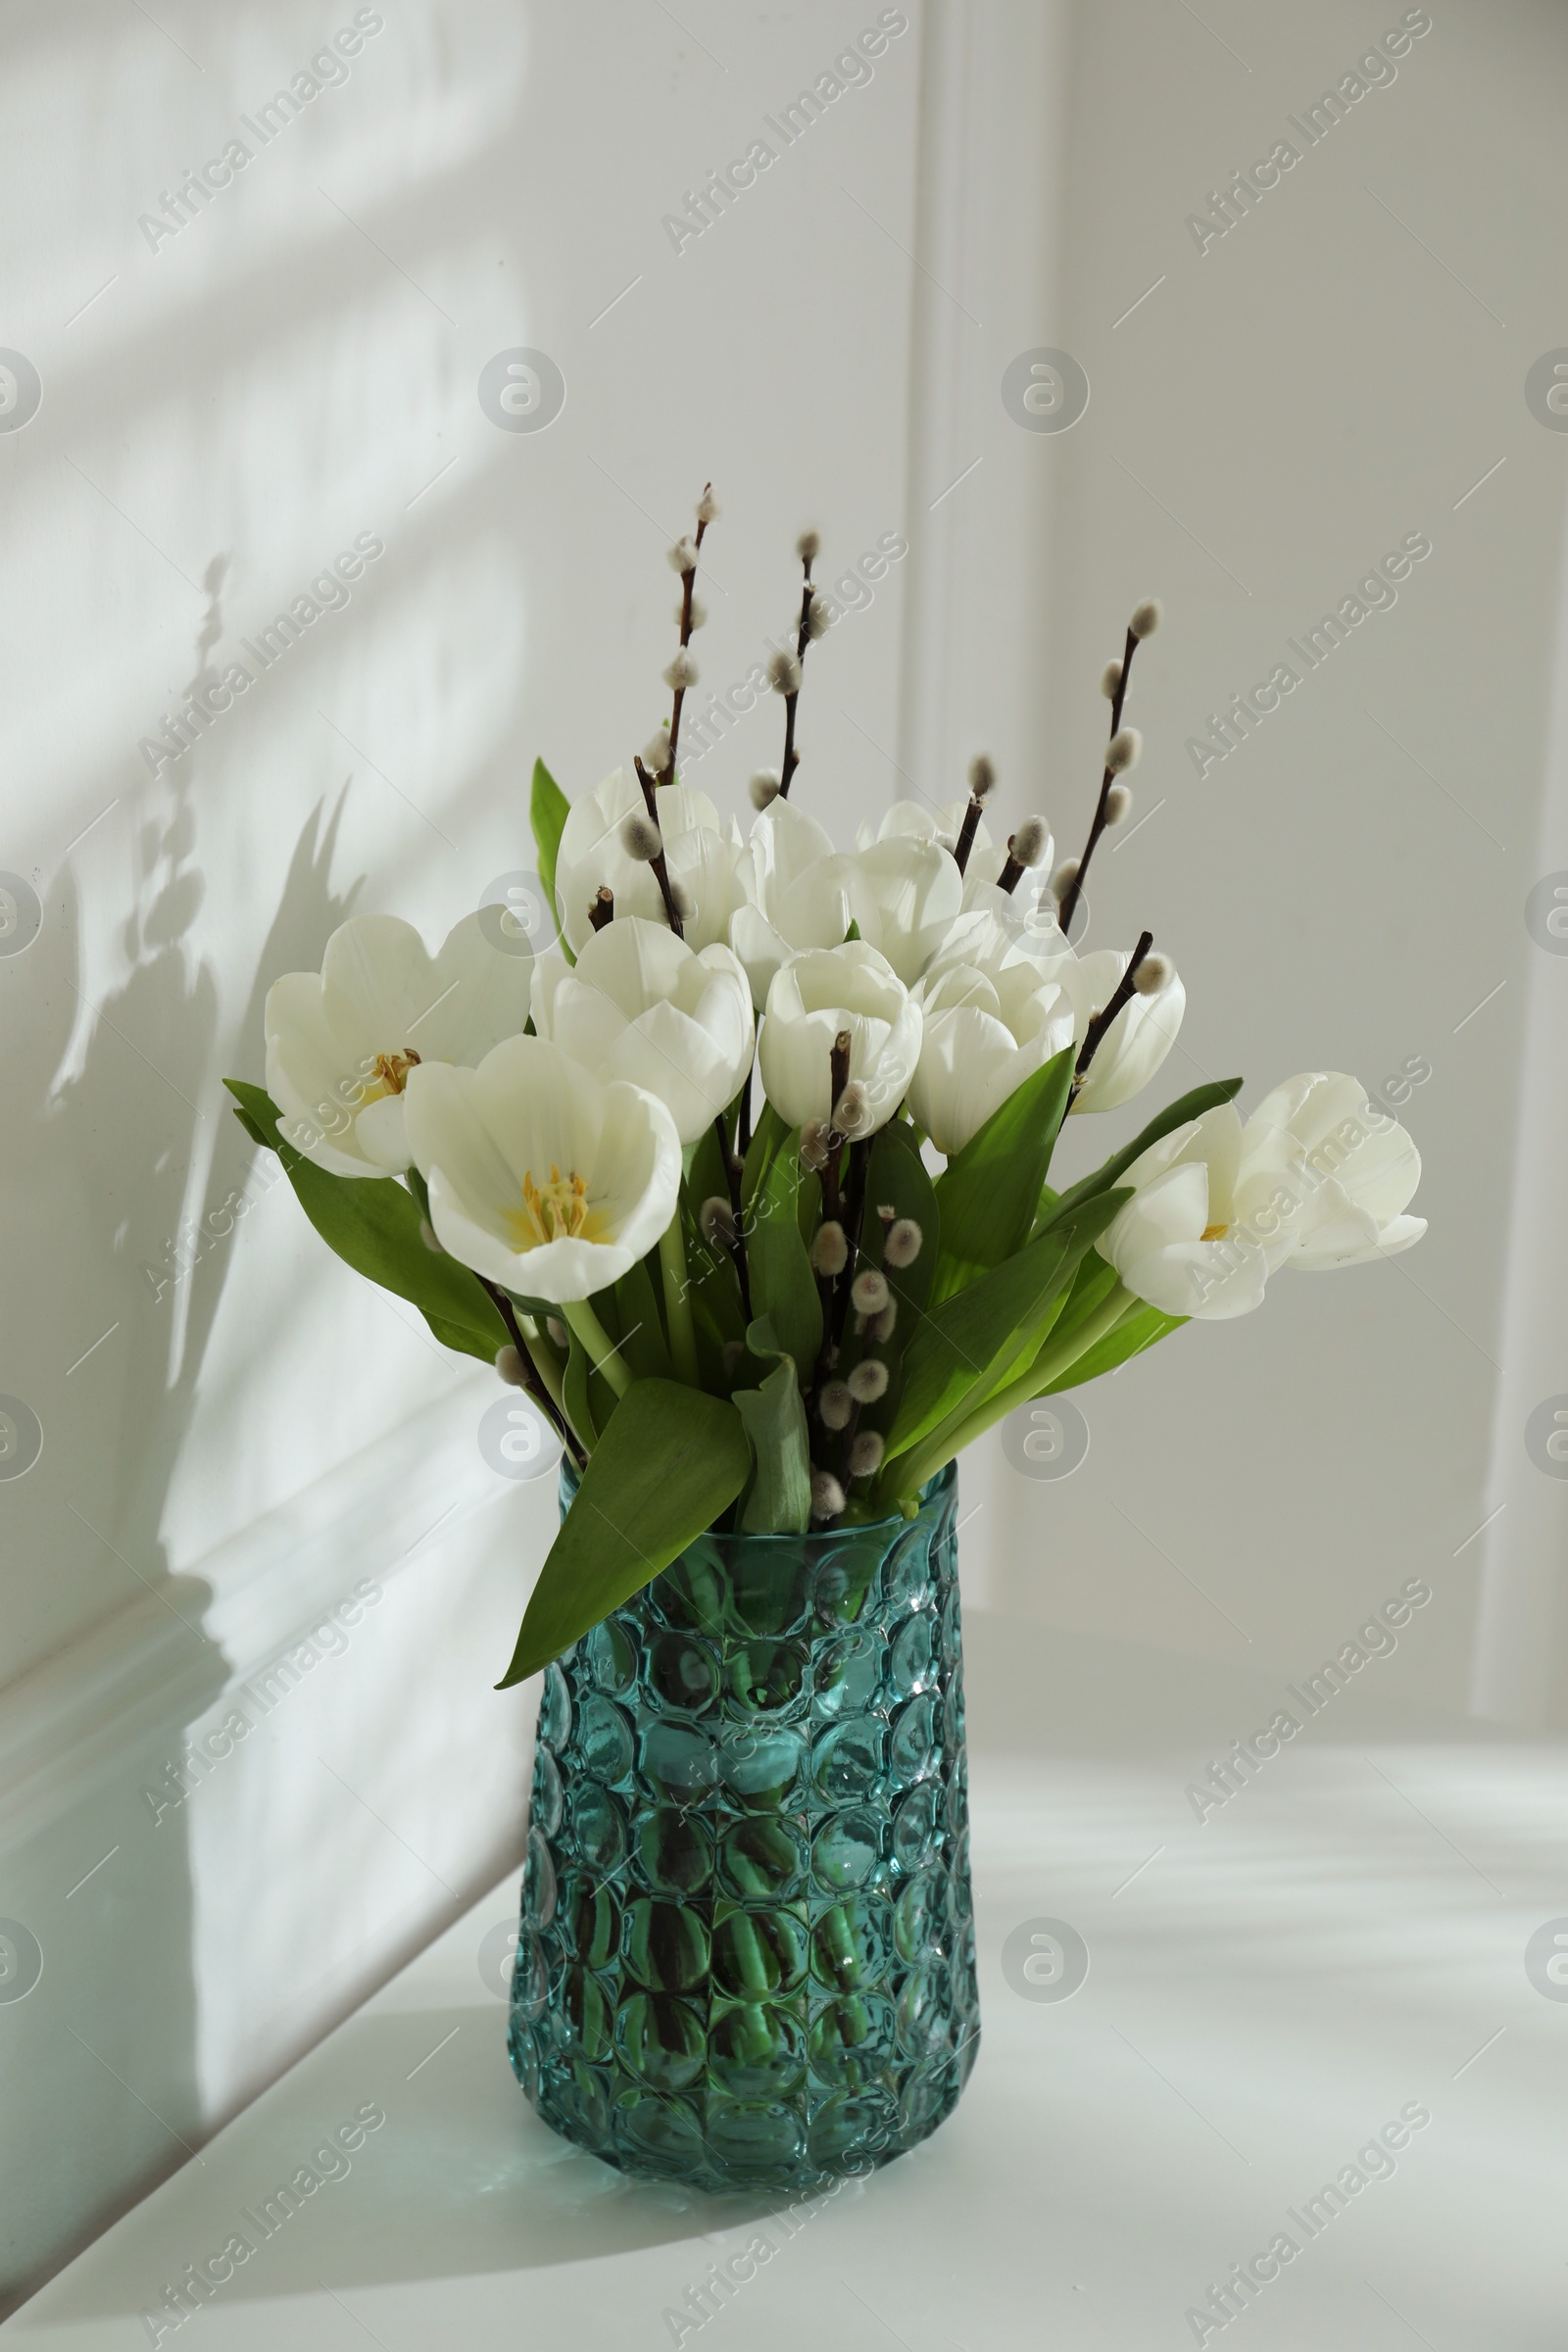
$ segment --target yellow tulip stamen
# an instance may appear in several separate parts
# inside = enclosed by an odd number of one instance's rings
[[[406,1049],[403,1053],[379,1054],[374,1057],[371,1078],[366,1089],[366,1103],[404,1093],[410,1069],[419,1063],[421,1056],[413,1049]]]
[[[1205,1243],[1224,1238],[1230,1229],[1227,1221],[1206,1226],[1200,1239]]]
[[[526,1250],[565,1239],[595,1241],[603,1237],[603,1218],[589,1202],[586,1180],[573,1169],[564,1179],[558,1165],[552,1164],[549,1182],[541,1188],[528,1171],[522,1178],[522,1206],[511,1212],[511,1222],[521,1249]]]

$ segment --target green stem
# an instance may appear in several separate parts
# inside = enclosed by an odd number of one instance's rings
[[[1054,1347],[1048,1345],[1015,1379],[997,1391],[956,1426],[951,1420],[920,1445],[900,1457],[894,1466],[896,1489],[888,1497],[887,1508],[897,1507],[905,1496],[918,1494],[923,1485],[970,1443],[1020,1404],[1041,1394],[1112,1330],[1128,1311],[1139,1311],[1143,1305],[1118,1281],[1100,1307]]]
[[[592,1367],[606,1378],[618,1396],[623,1396],[631,1384],[631,1375],[623,1359],[611,1341],[597,1315],[586,1299],[563,1305],[562,1313],[569,1328],[582,1343]]]
[[[563,1368],[555,1349],[535,1319],[517,1308],[516,1315],[527,1352],[558,1409],[564,1414]]]
[[[671,1355],[677,1378],[692,1387],[701,1386],[685,1249],[678,1205],[660,1243],[660,1261]]]

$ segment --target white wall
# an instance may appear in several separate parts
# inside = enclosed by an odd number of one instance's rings
[[[1067,80],[1041,114],[1044,159],[1023,152],[1000,98],[995,144],[970,134],[963,186],[972,222],[1003,198],[991,232],[921,254],[954,299],[920,288],[959,373],[950,444],[984,464],[942,513],[978,491],[990,502],[950,588],[956,662],[940,751],[948,771],[996,709],[1017,726],[1023,638],[1031,698],[1007,751],[1031,763],[1063,850],[1082,846],[1105,716],[1095,682],[1138,595],[1164,597],[1166,625],[1138,658],[1129,714],[1147,733],[1135,813],[1148,821],[1094,869],[1092,942],[1128,944],[1146,921],[1185,974],[1190,1009],[1158,1093],[1245,1071],[1243,1106],[1294,1070],[1340,1066],[1376,1085],[1412,1056],[1431,1065],[1402,1111],[1424,1153],[1425,1244],[1399,1260],[1328,1279],[1280,1276],[1262,1312],[1238,1325],[1194,1326],[1080,1400],[1092,1431],[1088,1460],[1062,1483],[1024,1481],[989,1450],[990,1598],[1051,1624],[1293,1674],[1330,1652],[1407,1576],[1430,1577],[1438,1601],[1388,1669],[1388,1695],[1454,1708],[1477,1704],[1524,1720],[1560,1719],[1568,1687],[1555,1614],[1564,1494],[1524,1453],[1528,1410],[1568,1384],[1559,1314],[1563,963],[1526,936],[1525,898],[1540,875],[1563,865],[1560,609],[1568,442],[1526,409],[1526,368],[1563,339],[1558,302],[1568,231],[1551,188],[1568,71],[1561,13],[1529,5],[1437,8],[1387,86],[1371,90],[1234,228],[1201,251],[1185,221],[1237,166],[1252,162],[1402,14],[1350,7],[1174,9],[1127,1],[1072,13]],[[1183,745],[1411,531],[1430,535],[1433,554],[1246,743],[1200,777]],[[1089,409],[1068,432],[1025,433],[1004,415],[997,386],[1014,352],[1042,344],[1071,351],[1091,378]],[[998,515],[1047,548],[1039,596],[984,562]],[[1148,1115],[1146,1105],[1071,1128],[1060,1165],[1075,1174]],[[984,77],[997,19],[966,11],[973,72]],[[913,758],[938,689],[906,680]],[[1010,231],[1004,198],[1020,173],[1046,184]],[[1038,223],[1059,202],[1059,234],[1041,262]],[[1479,1651],[1479,1583],[1494,1558]]]
[[[489,0],[386,0],[383,30],[195,220],[151,250],[136,221],[356,14],[296,5],[51,8],[6,11],[0,152],[12,234],[2,343],[26,355],[45,387],[37,416],[0,440],[0,638],[9,653],[0,782],[0,863],[37,890],[43,928],[0,972],[9,1085],[0,1280],[0,1385],[42,1422],[42,1458],[0,1492],[6,1585],[0,1725],[0,1915],[28,1927],[45,1954],[37,1990],[0,2011],[8,2142],[3,2275],[24,2282],[162,2169],[508,1864],[520,1838],[528,1700],[492,1695],[555,1508],[549,1491],[498,1481],[474,1442],[494,1388],[327,1256],[281,1187],[159,1299],[146,1279],[179,1221],[222,1202],[252,1160],[219,1082],[261,1073],[260,1001],[274,974],[312,962],[345,908],[396,908],[437,938],[503,871],[532,865],[525,790],[536,752],[576,791],[627,757],[660,714],[674,585],[663,552],[710,475],[726,506],[713,536],[705,683],[740,680],[793,609],[795,533],[820,523],[827,578],[907,523],[906,395],[920,36],[911,24],[720,220],[677,252],[662,221],[705,172],[745,149],[880,11],[811,0],[765,11],[660,10],[604,0],[570,11]],[[905,564],[896,563],[811,658],[800,793],[850,829],[889,798]],[[362,531],[385,542],[356,588],[179,761],[150,775],[137,742]],[[333,1654],[157,1823],[141,1788],[231,1709],[238,1689],[368,1576],[384,1593]],[[546,349],[565,375],[564,411],[536,436],[498,431],[475,392],[491,355],[519,345]],[[769,708],[696,770],[727,812],[778,741]]]

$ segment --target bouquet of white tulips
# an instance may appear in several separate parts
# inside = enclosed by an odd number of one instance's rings
[[[1415,1146],[1351,1077],[1318,1072],[1278,1085],[1243,1123],[1232,1079],[1182,1096],[1090,1176],[1055,1192],[1050,1165],[1066,1118],[1126,1103],[1165,1061],[1185,1009],[1181,980],[1146,930],[1133,950],[1077,954],[1068,939],[1097,844],[1127,816],[1140,739],[1123,717],[1134,655],[1160,615],[1142,603],[1102,681],[1110,715],[1102,773],[1083,856],[1054,867],[1045,819],[1027,815],[1000,845],[986,826],[996,779],[983,757],[950,808],[901,802],[850,851],[797,803],[796,714],[806,662],[836,611],[812,577],[816,535],[802,537],[800,611],[769,671],[785,719],[781,765],[753,777],[750,839],[678,776],[682,705],[694,685],[700,548],[717,508],[705,491],[694,533],[670,551],[681,584],[669,717],[633,763],[570,805],[540,761],[531,794],[539,872],[560,922],[559,942],[535,961],[480,912],[465,916],[435,956],[395,916],[354,917],[327,943],[321,972],[279,979],[266,1004],[267,1090],[231,1081],[248,1132],[279,1154],[312,1222],[341,1257],[419,1307],[437,1338],[528,1391],[581,1481],[531,1600],[506,1683],[538,1669],[710,1530],[796,1536],[913,1514],[923,1488],[966,1444],[1021,1404],[1106,1373],[1186,1322],[1253,1309],[1274,1270],[1337,1267],[1409,1247],[1425,1226],[1403,1212],[1420,1176]]]

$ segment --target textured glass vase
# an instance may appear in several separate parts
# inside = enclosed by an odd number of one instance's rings
[[[979,2029],[969,1867],[953,1467],[928,1487],[915,1519],[802,1537],[706,1537],[547,1670],[540,1709],[509,2044],[514,2071],[541,2117],[567,2139],[629,2173],[676,2179],[706,2189],[802,2189],[889,2161],[932,2132],[955,2106],[976,2056]],[[576,1482],[563,1465],[564,1511]]]

